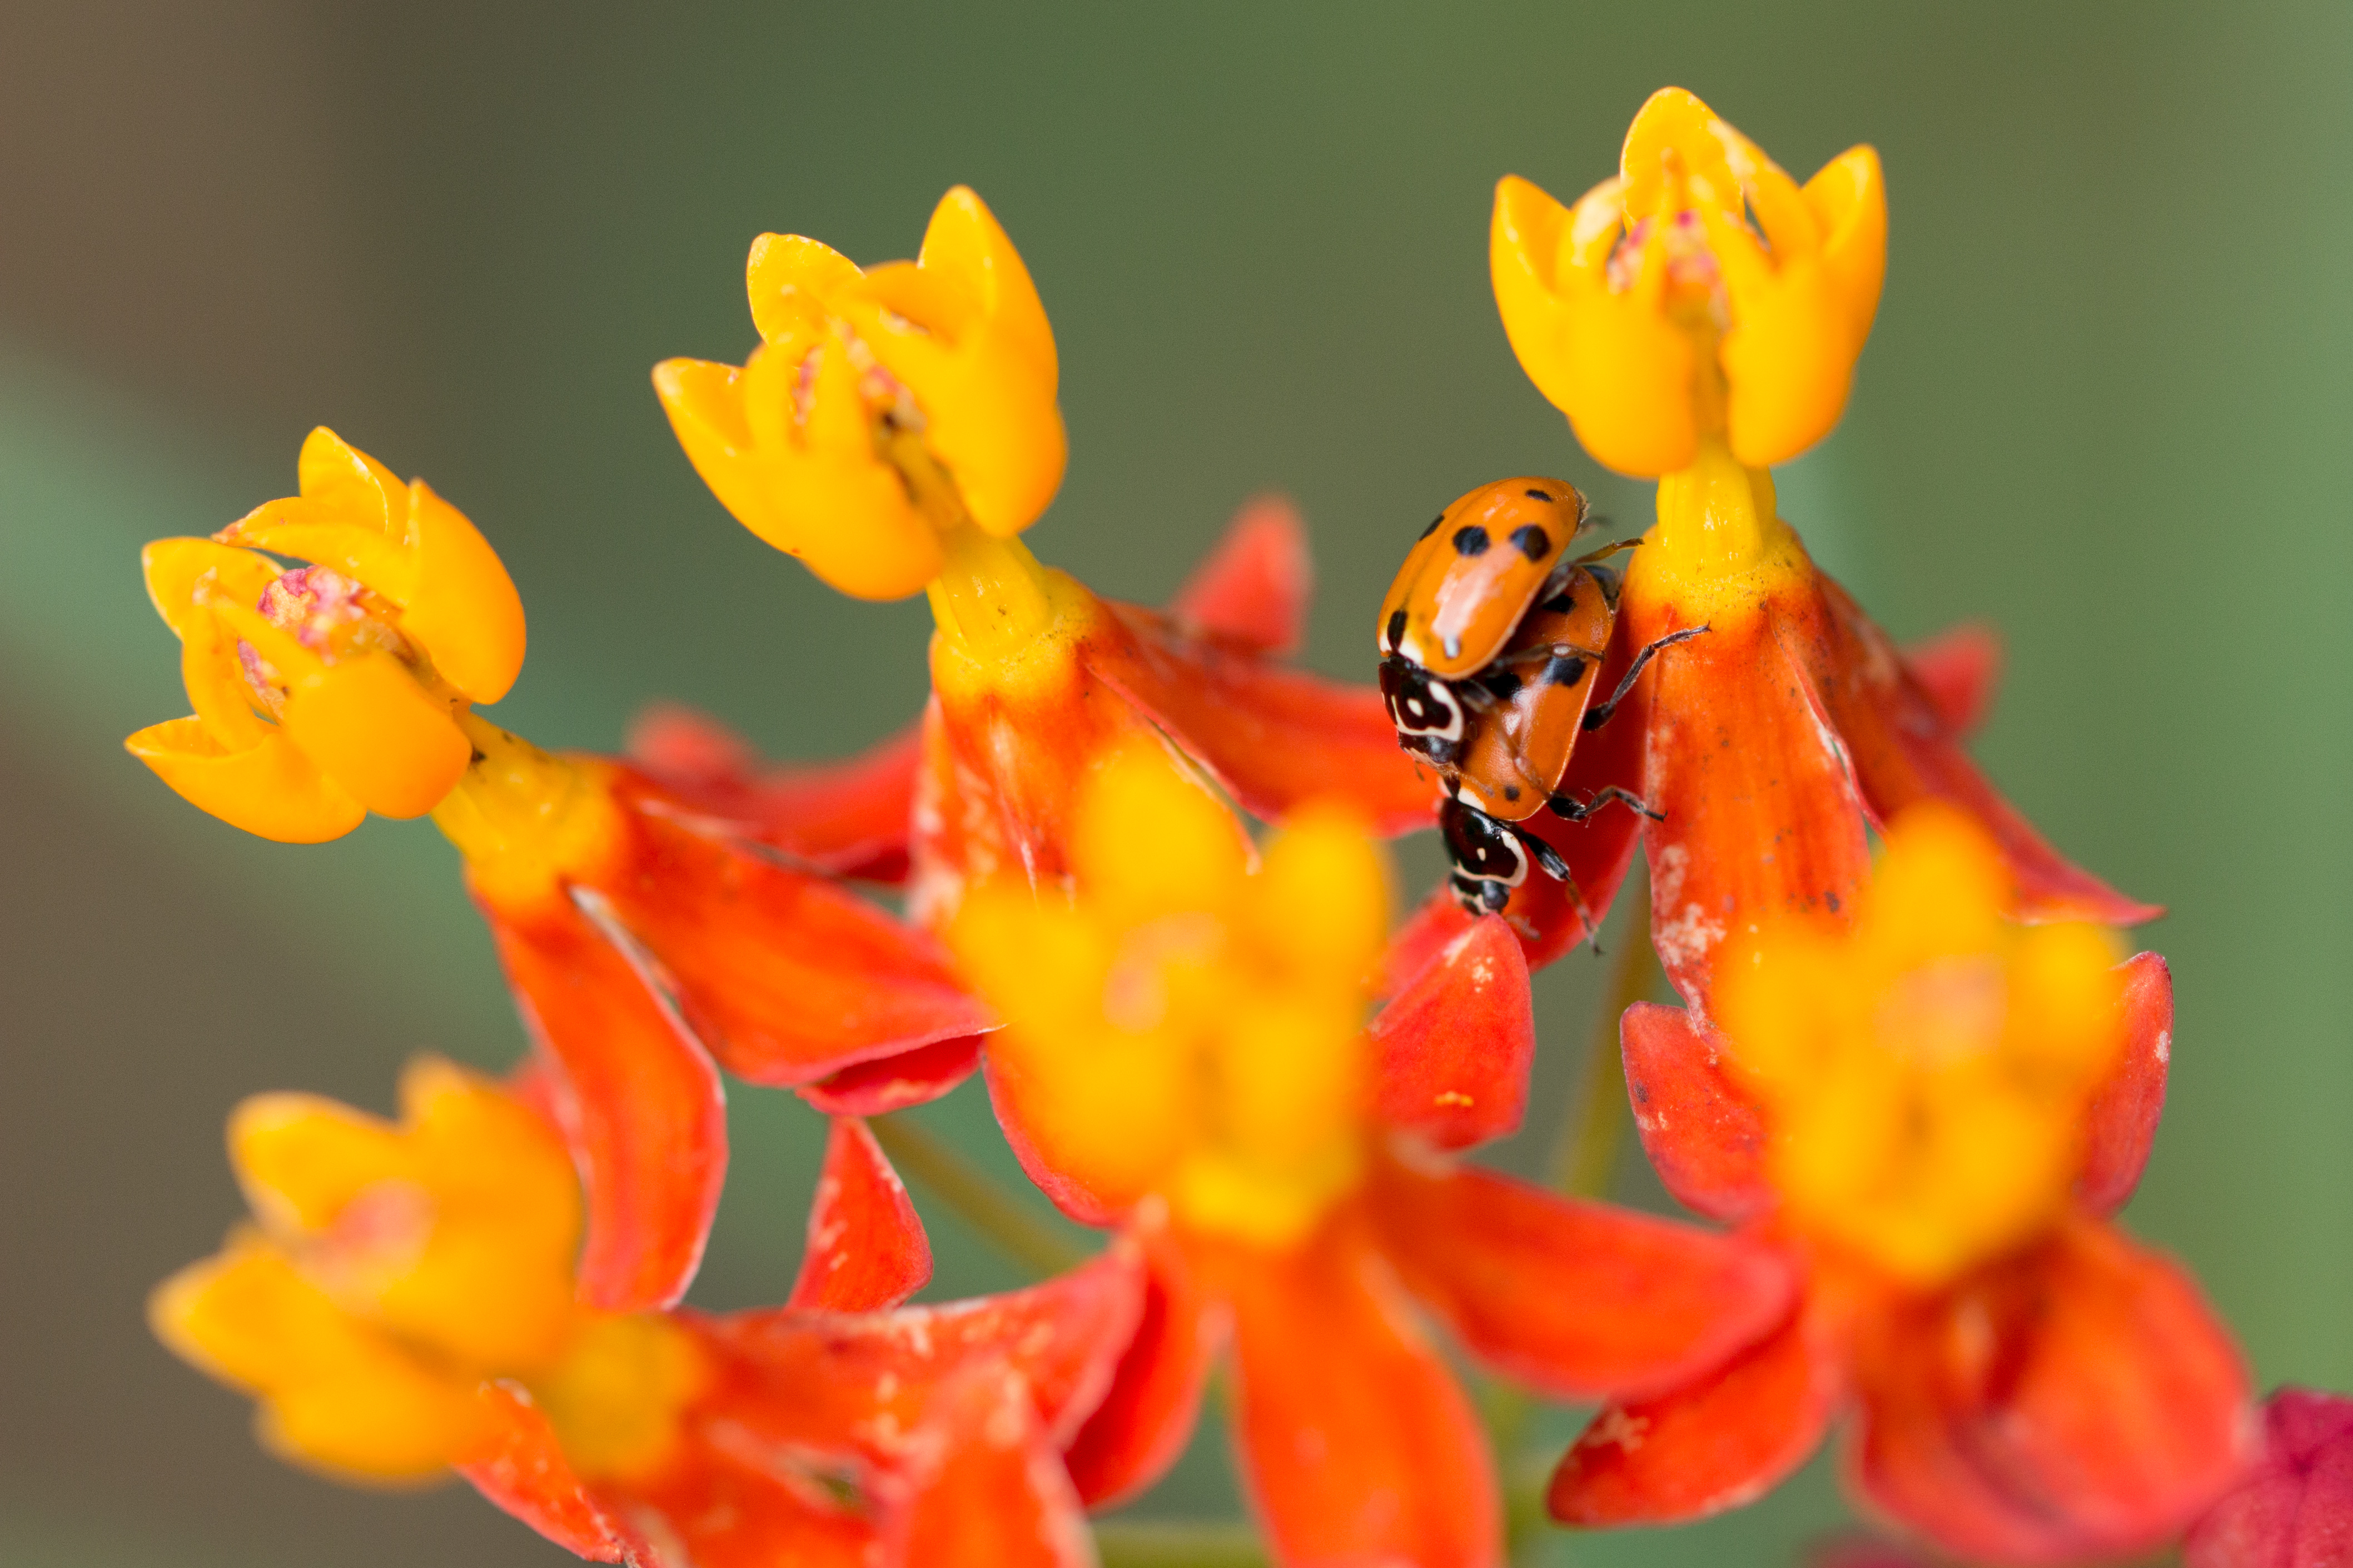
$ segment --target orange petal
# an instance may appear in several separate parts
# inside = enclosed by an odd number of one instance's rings
[[[1621,1054],[1636,1125],[1644,1151],[1663,1184],[1678,1202],[1709,1218],[1736,1223],[1764,1213],[1778,1200],[1763,1169],[1767,1135],[1761,1112],[1722,1069],[1722,1040],[1684,1010],[1643,1003],[1631,1006],[1620,1019]]]
[[[1313,1240],[1279,1252],[1195,1242],[1195,1256],[1235,1314],[1236,1463],[1279,1563],[1302,1565],[1411,1563],[1421,1568],[1490,1568],[1501,1561],[1500,1500],[1483,1432],[1447,1365],[1414,1325],[1406,1299],[1358,1219],[1344,1211]]]
[[[601,888],[619,922],[654,955],[682,1014],[731,1071],[751,1081],[783,1087],[812,1082],[847,1066],[984,1032],[995,1023],[985,1008],[957,985],[934,941],[829,882],[714,839],[670,819],[675,808],[649,781],[625,773],[616,788],[634,827],[622,866]]]
[[[1045,1439],[1025,1384],[1010,1368],[996,1367],[971,1372],[942,1387],[926,1414],[925,1446],[913,1465],[913,1493],[895,1512],[883,1538],[881,1561],[888,1568],[1093,1568],[1096,1559],[1080,1501],[1059,1455]]]
[[[1606,1406],[1561,1460],[1551,1479],[1546,1503],[1553,1519],[1585,1528],[1673,1523],[1700,1519],[1754,1501],[1803,1464],[1820,1444],[1844,1391],[1840,1360],[1801,1309],[1784,1327],[1712,1374],[1656,1398]]]
[[[969,1036],[932,1043],[902,1053],[853,1064],[812,1083],[797,1086],[796,1092],[813,1108],[826,1114],[871,1117],[931,1101],[948,1093],[980,1068],[984,1036]]]
[[[965,886],[1003,877],[1023,876],[1034,886],[1052,887],[1070,874],[1070,844],[1080,786],[1099,762],[1124,746],[1155,735],[1145,715],[1092,675],[1071,644],[1117,635],[1102,605],[1089,596],[1068,641],[1047,645],[1014,683],[982,669],[944,637],[933,639],[933,699],[925,712],[915,820],[916,909],[933,923],[953,913]]]
[[[2182,1531],[2238,1477],[2253,1452],[2246,1371],[2235,1346],[2186,1273],[2097,1221],[2068,1224],[2047,1244],[1881,1322],[1859,1345],[1855,1381],[1863,1415],[1853,1440],[1852,1473],[1869,1501],[1957,1555],[2021,1563],[2074,1562],[2147,1552]]]
[[[1430,826],[1438,797],[1398,745],[1395,729],[1377,689],[1338,684],[1183,634],[1167,617],[1135,606],[1109,603],[1113,623],[1083,646],[1088,668],[1134,706],[1219,780],[1246,811],[1267,820],[1279,820],[1297,806],[1318,797],[1345,800],[1369,817],[1376,833],[1393,835]]]
[[[2124,1045],[2115,1065],[2084,1112],[2085,1157],[2074,1186],[2077,1198],[2093,1213],[2110,1215],[2129,1201],[2148,1157],[2164,1108],[2173,1027],[2173,1002],[2169,969],[2162,956],[2144,952],[2124,964]]]
[[[602,1310],[632,1310],[671,1304],[682,1294],[697,1268],[724,1178],[727,1152],[723,1094],[712,1061],[659,1000],[628,958],[571,904],[550,900],[519,920],[482,903],[526,1023],[547,1063],[552,1101],[587,1190],[588,1225],[579,1268],[581,1299]]]
[[[1026,1112],[1030,1098],[1018,1077],[1010,1075],[1000,1057],[983,1051],[982,1069],[993,1112],[1008,1146],[1029,1179],[1066,1216],[1082,1226],[1107,1226],[1120,1223],[1135,1202],[1136,1194],[1122,1191],[1099,1191],[1068,1172],[1067,1163],[1049,1159],[1030,1129],[1030,1118]]]
[[[503,1384],[485,1384],[480,1396],[492,1413],[485,1444],[456,1468],[488,1500],[557,1544],[591,1562],[621,1563],[632,1550],[644,1551],[647,1544],[624,1529],[595,1500],[571,1468],[547,1416],[539,1407]]]
[[[1940,798],[1969,814],[1998,840],[2017,885],[2020,918],[2031,921],[2083,921],[2124,926],[2156,918],[2162,909],[2129,899],[2061,857],[1975,768],[1926,690],[1909,676],[1886,638],[1834,582],[1817,574],[1823,607],[1820,639],[1806,652],[1826,714],[1852,758],[1854,774],[1875,821],[1885,822],[1919,799]]]
[[[1182,1454],[1196,1425],[1210,1367],[1230,1334],[1227,1313],[1205,1297],[1181,1247],[1166,1227],[1163,1212],[1153,1205],[1127,1228],[1142,1247],[1146,1273],[1142,1315],[1109,1389],[1067,1450],[1065,1460],[1082,1501],[1095,1510],[1115,1506],[1152,1486]]]
[[[716,721],[681,705],[662,702],[644,710],[631,724],[628,744],[628,758],[669,794],[725,834],[767,845],[816,869],[863,880],[897,882],[904,878],[921,737],[914,724],[856,756],[834,763],[767,766],[743,740]]]
[[[1721,626],[1672,649],[1651,666],[1647,768],[1641,795],[1665,819],[1646,828],[1652,884],[1652,941],[1671,984],[1694,1006],[1704,1010],[1718,947],[1726,937],[1767,920],[1797,913],[1846,919],[1870,872],[1862,801],[1800,657],[1820,635],[1810,596],[1767,600],[1765,612]],[[1680,628],[1644,615],[1630,595],[1621,634],[1637,646]]]
[[[1500,918],[1487,917],[1472,925],[1401,989],[1368,1029],[1373,1047],[1376,1116],[1386,1124],[1411,1132],[1438,1149],[1462,1149],[1512,1132],[1522,1120],[1535,1044],[1527,969],[1516,939]]]
[[[928,1281],[933,1268],[929,1241],[905,1188],[862,1121],[844,1117],[833,1119],[823,1164],[807,1225],[804,1257],[786,1306],[794,1310],[860,1312],[895,1307]]]
[[[192,716],[143,729],[127,739],[124,746],[185,799],[237,828],[280,842],[317,843],[341,837],[365,821],[366,808],[346,793],[275,729],[256,743],[235,751],[220,748],[201,719]]]
[[[1378,1163],[1371,1207],[1387,1253],[1410,1290],[1451,1326],[1472,1353],[1513,1378],[1560,1400],[1633,1394],[1673,1387],[1720,1364],[1787,1318],[1792,1294],[1790,1269],[1778,1254],[1756,1244],[1588,1201],[1566,1198],[1473,1166],[1424,1171],[1395,1159]]]
[[[1903,649],[1902,659],[1948,732],[1964,738],[1980,727],[1991,705],[2001,673],[2003,648],[2000,634],[1989,624],[1972,620]]]
[[[1197,567],[1169,605],[1168,615],[1182,634],[1219,638],[1252,652],[1274,655],[1295,654],[1302,639],[1314,577],[1303,525],[1294,506],[1285,497],[1268,495],[1252,499],[1236,514],[1209,556]]]

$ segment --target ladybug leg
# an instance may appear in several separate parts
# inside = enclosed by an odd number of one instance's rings
[[[1598,790],[1588,800],[1581,802],[1567,795],[1556,795],[1548,801],[1549,807],[1555,814],[1573,822],[1583,823],[1603,805],[1614,800],[1628,806],[1654,822],[1664,822],[1664,813],[1654,810],[1638,796],[1619,786],[1609,785]]]
[[[1588,731],[1599,728],[1609,721],[1653,657],[1665,647],[1692,639],[1711,629],[1705,625],[1669,634],[1651,643],[1638,652],[1626,673],[1608,700],[1590,710],[1584,716],[1582,728]]]
[[[1571,872],[1566,861],[1551,845],[1516,824],[1507,826],[1540,870],[1552,879],[1566,883],[1572,883]]]

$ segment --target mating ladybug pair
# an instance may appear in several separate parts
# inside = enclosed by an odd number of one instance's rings
[[[1605,723],[1659,649],[1704,633],[1704,626],[1673,633],[1641,649],[1607,701],[1591,702],[1617,612],[1621,578],[1605,561],[1629,545],[1612,544],[1577,557],[1567,552],[1588,525],[1588,503],[1574,487],[1552,478],[1514,478],[1490,482],[1461,498],[1431,522],[1404,563],[1381,606],[1379,684],[1402,747],[1436,766],[1447,794],[1438,819],[1452,864],[1450,886],[1473,915],[1501,911],[1533,865],[1556,879],[1569,880],[1568,868],[1553,847],[1519,825],[1543,808],[1577,822],[1612,800],[1659,820],[1641,799],[1613,784],[1583,800],[1557,792],[1579,733]]]

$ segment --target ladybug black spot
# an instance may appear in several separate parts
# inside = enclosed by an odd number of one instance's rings
[[[1453,535],[1452,543],[1458,554],[1468,557],[1475,557],[1484,553],[1490,546],[1490,538],[1484,528],[1474,524],[1461,529]]]
[[[1504,792],[1506,802],[1516,802],[1521,796],[1522,791],[1518,785],[1506,785]]]
[[[1545,530],[1534,525],[1525,525],[1514,531],[1509,539],[1531,563],[1543,561],[1552,549],[1552,541]]]
[[[1442,512],[1431,521],[1417,537],[1417,542],[1426,539],[1435,532],[1443,521]]]
[[[1408,613],[1402,606],[1392,612],[1388,623],[1386,632],[1386,641],[1389,651],[1395,649],[1402,637],[1407,626]]]
[[[1523,680],[1516,672],[1507,669],[1497,669],[1481,678],[1480,684],[1500,700],[1508,701],[1517,694],[1523,686]]]
[[[1565,589],[1541,605],[1541,613],[1556,615],[1568,613],[1575,607],[1574,590]]]
[[[1527,498],[1548,503],[1552,501],[1555,498],[1546,491],[1538,489],[1530,488],[1524,492]]]
[[[1583,677],[1587,666],[1582,658],[1572,657],[1556,657],[1547,661],[1540,678],[1546,686],[1573,685]]]

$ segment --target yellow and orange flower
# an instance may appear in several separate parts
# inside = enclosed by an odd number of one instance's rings
[[[590,1196],[583,1278],[596,1305],[626,1310],[675,1302],[696,1268],[725,1173],[725,1118],[717,1063],[754,1082],[800,1089],[832,1111],[871,1111],[941,1094],[973,1070],[987,1015],[955,982],[936,944],[821,873],[903,867],[915,753],[805,772],[787,808],[747,824],[712,815],[709,791],[664,784],[665,768],[532,747],[471,710],[504,694],[523,658],[522,613],[503,569],[474,527],[420,481],[403,487],[375,460],[321,429],[302,447],[300,496],[266,504],[212,540],[162,540],[146,552],[149,592],[183,644],[183,670],[196,715],[133,735],[130,747],[185,797],[237,826],[270,837],[312,841],[349,831],[373,808],[395,816],[427,814],[457,847],[535,1040],[534,1069],[583,1163]],[[281,571],[273,553],[312,563]]]
[[[655,385],[684,451],[715,495],[743,524],[843,592],[870,600],[907,597],[938,577],[963,533],[1008,540],[1034,522],[1060,487],[1067,449],[1056,397],[1058,364],[1050,325],[1027,269],[1001,226],[975,192],[958,185],[934,209],[917,259],[862,269],[818,240],[768,234],[754,241],[746,273],[751,310],[763,343],[743,368],[689,359],[667,360],[654,371]]]
[[[1680,633],[1609,721],[1574,752],[1562,789],[1583,799],[1614,787],[1641,797],[1658,816],[1640,826],[1651,868],[1652,934],[1671,981],[1705,1012],[1727,942],[1786,913],[1852,910],[1869,874],[1868,831],[1923,800],[1943,801],[1974,816],[2002,846],[2022,919],[2132,924],[2158,914],[2065,860],[1979,773],[1963,750],[1968,720],[1812,561],[1779,509],[1769,468],[1827,434],[1843,406],[1881,287],[1885,245],[1884,199],[1877,157],[1865,147],[1843,154],[1802,188],[1692,95],[1671,88],[1651,97],[1628,132],[1620,174],[1567,211],[1525,182],[1507,180],[1498,195],[1493,252],[1495,295],[1524,368],[1601,462],[1658,479],[1655,521],[1629,562],[1605,683],[1629,666],[1633,651]],[[1536,824],[1576,875],[1582,900],[1532,878],[1506,911],[1535,963],[1549,960],[1590,931],[1624,871],[1637,823],[1614,814],[1584,825]],[[1421,918],[1421,946],[1449,938],[1462,921],[1436,900]]]
[[[284,1458],[353,1481],[403,1485],[460,1473],[493,1501],[583,1557],[609,1563],[684,1559],[708,1568],[756,1568],[777,1562],[902,1568],[947,1560],[929,1553],[943,1519],[1000,1544],[1008,1563],[1061,1568],[1052,1544],[1082,1528],[1061,1456],[1097,1404],[1139,1321],[1144,1279],[1129,1244],[1042,1286],[996,1298],[906,1310],[899,1305],[930,1276],[930,1248],[906,1194],[861,1122],[844,1118],[833,1128],[799,1279],[786,1307],[713,1317],[681,1311],[601,1312],[576,1300],[571,1259],[581,1233],[581,1198],[562,1142],[530,1107],[487,1080],[429,1058],[405,1074],[397,1126],[309,1096],[268,1095],[245,1103],[231,1122],[231,1152],[257,1223],[156,1289],[150,1312],[157,1333],[185,1359],[259,1399],[262,1440]]]
[[[1446,1365],[1414,1326],[1414,1303],[1445,1321],[1475,1356],[1563,1398],[1662,1385],[1725,1359],[1786,1310],[1786,1280],[1764,1250],[1547,1194],[1440,1155],[1516,1125],[1533,1044],[1524,963],[1500,922],[1477,927],[1413,977],[1368,1030],[1369,987],[1382,964],[1388,900],[1385,868],[1360,820],[1341,806],[1307,806],[1255,854],[1236,819],[1161,745],[1122,750],[1086,785],[1071,839],[1072,890],[1040,892],[1011,876],[974,889],[950,935],[971,980],[1007,1021],[984,1051],[998,1116],[1030,1175],[1075,1219],[1138,1227],[1151,1248],[1161,1307],[1071,1459],[1083,1498],[1116,1500],[1151,1478],[1189,1421],[1209,1363],[1229,1331],[1238,1381],[1237,1454],[1280,1563],[1389,1562],[1483,1566],[1498,1552],[1495,1479],[1478,1426]]]
[[[1168,616],[1101,599],[1066,574],[1045,568],[1016,537],[1050,500],[1065,462],[1050,326],[1019,257],[978,196],[959,186],[935,210],[918,260],[862,270],[813,238],[768,235],[754,243],[748,272],[753,314],[765,343],[744,367],[676,359],[657,366],[654,382],[683,448],[715,495],[751,530],[847,594],[882,600],[926,591],[938,626],[931,659],[935,700],[925,719],[913,852],[917,920],[944,928],[966,886],[1016,865],[1042,887],[1061,882],[1077,789],[1101,760],[1134,737],[1163,731],[1255,813],[1277,816],[1314,792],[1352,792],[1387,831],[1421,826],[1430,810],[1391,744],[1377,695],[1277,668],[1271,657],[1294,646],[1310,576],[1298,521],[1278,502],[1247,510],[1215,560]]]
[[[1550,1494],[1556,1516],[1587,1525],[1691,1519],[1747,1500],[1801,1463],[1841,1410],[1852,1411],[1852,1470],[1870,1501],[1961,1557],[2014,1563],[2081,1562],[2146,1551],[2176,1533],[2231,1482],[2246,1457],[2248,1382],[2236,1348],[2186,1273],[2126,1238],[2106,1218],[2132,1192],[2154,1135],[2170,1046],[2170,980],[2153,953],[2118,967],[2110,934],[2088,925],[2014,926],[2001,849],[1961,813],[1930,805],[1894,823],[1879,870],[1851,924],[1788,916],[1741,942],[1716,986],[1718,1034],[1690,1014],[1644,1005],[1622,1023],[1627,1077],[1645,1147],[1670,1190],[1689,1205],[1778,1241],[1807,1268],[1807,1292],[1783,1328],[1725,1368],[1666,1394],[1607,1408],[1563,1461]]]

